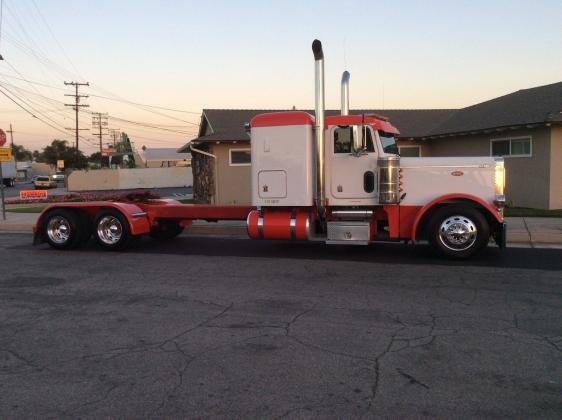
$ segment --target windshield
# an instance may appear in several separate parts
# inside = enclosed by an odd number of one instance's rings
[[[395,138],[393,134],[388,133],[380,131],[379,130],[379,135],[383,149],[385,153],[393,154],[397,154],[399,153]]]

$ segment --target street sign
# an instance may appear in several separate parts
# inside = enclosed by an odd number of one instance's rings
[[[57,168],[62,170],[63,168],[64,170],[64,160],[57,160]]]
[[[20,199],[24,200],[41,199],[47,199],[48,197],[48,191],[46,190],[21,190],[19,194],[20,195]]]
[[[11,161],[12,159],[12,157],[11,148],[4,147],[0,147],[0,162],[5,161]]]
[[[6,134],[1,128],[0,131],[0,147],[4,146],[4,145],[6,142]]]
[[[114,152],[113,149],[114,148],[106,148],[101,150],[101,156],[112,156]]]

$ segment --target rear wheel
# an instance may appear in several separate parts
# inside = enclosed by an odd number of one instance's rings
[[[490,235],[490,228],[486,219],[478,209],[465,205],[448,205],[439,209],[434,213],[429,222],[429,242],[439,253],[449,257],[461,259],[469,258],[487,245]]]
[[[123,249],[129,242],[131,238],[129,223],[123,215],[123,214],[116,210],[112,209],[106,209],[99,212],[95,219],[94,226],[94,235],[99,245],[106,249],[113,250]]]
[[[62,249],[69,249],[77,247],[81,245],[81,232],[82,224],[79,216],[75,211],[67,209],[54,209],[44,216],[42,224],[42,231],[44,238],[53,248]]]

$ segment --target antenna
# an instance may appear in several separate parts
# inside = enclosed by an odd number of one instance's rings
[[[0,0],[0,47],[1,47],[2,33],[2,26],[3,8],[3,0]],[[3,57],[0,52],[0,60],[3,60]],[[1,48],[0,49],[1,52]]]

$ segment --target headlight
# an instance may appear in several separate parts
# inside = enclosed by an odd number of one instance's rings
[[[504,158],[495,158],[495,193],[497,201],[505,201],[504,189],[505,187],[505,173]]]

